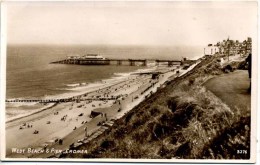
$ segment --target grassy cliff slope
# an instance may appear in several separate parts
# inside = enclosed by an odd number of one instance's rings
[[[220,66],[218,57],[210,57],[205,59],[191,71],[185,75],[167,84],[165,88],[159,90],[129,112],[123,117],[115,122],[113,126],[97,138],[75,149],[88,149],[88,154],[64,154],[60,157],[73,158],[139,158],[162,159],[176,158],[195,159],[249,159],[250,153],[250,109],[241,110],[237,109],[232,109],[225,104],[217,97],[209,91],[203,85],[204,82],[213,77],[221,74],[225,74],[222,70],[227,71]],[[237,154],[237,149],[243,150],[247,150],[247,154]],[[232,66],[241,67],[240,65],[232,63]]]

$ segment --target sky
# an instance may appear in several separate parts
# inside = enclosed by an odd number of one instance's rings
[[[167,46],[172,45],[206,45],[209,43],[215,43],[227,38],[243,40],[249,37],[257,40],[257,2],[183,2],[179,1],[177,2],[5,2],[6,7],[7,33],[7,44],[71,44],[96,45],[100,44],[105,45],[163,45]]]

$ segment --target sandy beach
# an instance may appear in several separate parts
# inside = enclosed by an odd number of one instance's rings
[[[116,120],[121,117],[127,112],[137,105],[147,97],[153,93],[164,84],[167,80],[172,79],[182,73],[187,72],[181,68],[177,69],[174,67],[160,67],[153,70],[162,72],[156,79],[152,79],[152,74],[134,74],[114,83],[105,83],[101,86],[89,89],[74,97],[78,98],[78,101],[59,103],[57,105],[45,110],[16,119],[12,121],[6,122],[6,148],[6,157],[15,158],[24,158],[29,157],[42,158],[51,156],[56,152],[68,149],[70,145],[91,135],[100,129],[104,123]],[[40,153],[36,152],[47,148],[56,150],[47,153],[45,152]],[[94,111],[97,115],[93,116],[90,112]],[[62,138],[62,144],[57,141]],[[35,149],[35,153],[31,152],[31,149]]]

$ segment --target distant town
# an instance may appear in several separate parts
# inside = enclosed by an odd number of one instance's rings
[[[246,55],[252,52],[252,38],[248,37],[247,40],[245,40],[241,42],[238,40],[230,40],[229,38],[226,40],[221,41],[223,42],[217,42],[217,43],[213,45],[214,44],[207,44],[209,45],[205,48],[204,49],[204,55],[212,55],[216,54],[223,55],[223,54],[228,55]]]

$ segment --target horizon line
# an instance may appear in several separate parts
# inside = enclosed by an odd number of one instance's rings
[[[204,46],[208,46],[206,45],[197,45],[183,44],[169,45],[161,44],[163,45],[147,44],[58,44],[54,43],[50,44],[44,43],[8,43],[7,42],[6,47],[11,46],[116,46],[121,47],[119,46],[125,47],[123,46],[136,47],[172,47],[185,46],[189,47]]]

